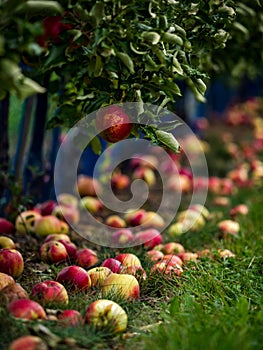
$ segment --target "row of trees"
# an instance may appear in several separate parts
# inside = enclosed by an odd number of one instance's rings
[[[107,0],[103,1],[87,0],[34,1],[18,0],[2,0],[0,4],[0,98],[1,102],[0,115],[0,160],[2,175],[8,170],[8,107],[10,94],[16,94],[19,98],[24,99],[36,94],[47,94],[58,105],[57,113],[48,121],[47,126],[53,128],[61,125],[69,127],[89,113],[105,105],[129,101],[146,102],[166,106],[171,110],[176,109],[175,101],[181,97],[180,83],[184,81],[194,94],[198,101],[205,102],[205,92],[211,78],[223,73],[240,78],[245,74],[257,75],[262,67],[263,10],[261,1],[201,0],[194,2],[187,0],[176,1],[172,0]],[[99,151],[99,142],[93,144],[95,151]]]

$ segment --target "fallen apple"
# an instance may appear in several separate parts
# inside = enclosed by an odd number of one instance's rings
[[[70,309],[66,310],[64,310],[59,313],[57,317],[61,324],[66,327],[82,327],[84,324],[84,320],[82,316],[79,311]]]
[[[91,286],[91,280],[86,270],[79,266],[73,265],[64,268],[60,271],[57,277],[57,281],[65,286],[66,288],[72,292],[80,292],[87,291]]]
[[[119,228],[123,228],[126,227],[126,223],[124,219],[123,219],[118,215],[111,215],[107,217],[105,221],[105,224],[111,227]]]
[[[40,256],[42,261],[49,264],[58,263],[66,260],[68,255],[67,256],[67,251],[64,245],[61,243],[57,241],[48,241],[50,242],[43,243],[41,247],[40,248]]]
[[[44,319],[46,318],[46,314],[42,306],[38,303],[32,300],[28,299],[18,299],[8,304],[7,307],[12,316],[19,318],[30,320]]]
[[[85,318],[85,322],[101,330],[105,330],[114,334],[122,332],[126,330],[127,326],[128,318],[126,313],[122,307],[114,301],[104,299],[100,299],[95,301],[89,305],[86,311]]]
[[[32,300],[36,301],[42,305],[45,306],[49,306],[53,305],[57,307],[61,307],[62,306],[67,305],[69,300],[67,291],[63,285],[56,281],[48,280],[47,281],[41,282],[38,283],[33,286],[30,296]]]
[[[7,274],[13,277],[13,278],[17,278],[23,273],[24,267],[24,262],[23,257],[19,251],[15,249],[3,248],[5,249],[0,249],[0,272]]]
[[[89,176],[82,174],[80,174],[77,179],[77,191],[78,191],[80,196],[82,197],[87,196],[95,196],[95,198],[100,191],[101,187],[98,180]]]
[[[0,233],[11,234],[15,232],[15,227],[11,222],[4,218],[0,218]]]
[[[120,273],[122,266],[121,262],[120,261],[113,258],[108,258],[104,260],[101,266],[104,267],[105,267],[109,268],[112,272],[116,273]]]
[[[122,254],[118,254],[115,258],[117,260],[121,263],[123,267],[126,266],[142,266],[140,261],[138,257],[134,254],[130,253],[120,253]]]
[[[137,280],[134,276],[127,274],[121,274],[111,273],[105,280],[103,285],[102,288],[102,295],[106,297],[119,297],[119,298],[128,300],[133,299],[138,299],[140,295],[140,288],[139,284]]]
[[[145,248],[150,250],[154,248],[156,246],[162,243],[163,239],[159,231],[153,228],[151,228],[136,233],[134,236],[134,243],[138,245],[141,244],[143,244]]]
[[[13,240],[11,238],[4,236],[0,236],[0,249],[4,248],[8,248],[13,249],[15,248],[15,244]]]
[[[9,345],[8,350],[48,350],[48,347],[46,343],[39,337],[37,336],[27,335],[16,339]]]
[[[41,214],[37,213],[37,212],[32,210],[28,210],[28,211],[21,212],[17,217],[16,219],[15,226],[17,231],[22,234],[33,233],[34,231],[34,226],[36,219],[42,217]]]
[[[83,267],[84,269],[88,269],[89,267],[93,266],[98,263],[98,258],[97,254],[94,250],[87,248],[82,248],[84,249],[77,250],[75,257],[77,265]]]
[[[39,236],[42,237],[44,237],[51,234],[57,234],[61,232],[61,222],[57,217],[52,215],[47,215],[49,216],[44,216],[36,219],[35,221],[34,228],[34,233]]]

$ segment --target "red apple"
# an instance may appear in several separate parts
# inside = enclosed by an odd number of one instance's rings
[[[18,299],[8,304],[7,307],[9,311],[14,317],[19,318],[30,320],[44,319],[46,318],[46,314],[44,310],[40,304],[32,300],[28,299]]]
[[[140,245],[138,244],[143,244],[145,248],[150,250],[154,248],[156,246],[162,243],[163,240],[161,235],[159,231],[153,228],[145,230],[136,233],[134,237],[134,243]]]
[[[48,280],[49,281],[40,282],[34,285],[31,291],[31,298],[36,301],[42,305],[46,306],[47,305],[54,305],[58,307],[57,305],[62,306],[67,305],[69,300],[67,291],[63,285],[56,281]]]
[[[77,189],[81,197],[88,196],[97,196],[97,193],[99,193],[101,187],[98,180],[94,178],[90,177],[86,175],[79,175],[77,181]]]
[[[91,280],[86,270],[79,266],[73,265],[64,268],[60,271],[57,277],[57,281],[62,284],[69,290],[75,292],[79,292],[86,291],[90,288],[91,284]]]
[[[138,281],[145,280],[147,277],[146,271],[141,267],[143,266],[137,266],[131,265],[129,266],[124,266],[121,270],[120,274],[129,274],[135,276]]]
[[[103,266],[99,267],[96,267],[89,270],[88,271],[88,275],[90,276],[91,282],[91,286],[94,287],[101,287],[103,284],[105,280],[112,272],[110,268]]]
[[[166,254],[176,254],[181,253],[185,251],[185,249],[182,244],[175,242],[170,242],[163,245],[162,251]]]
[[[114,258],[119,261],[120,261],[123,267],[126,266],[141,266],[141,263],[139,259],[135,254],[129,253],[121,253]]]
[[[249,210],[248,209],[247,205],[243,204],[240,204],[236,206],[231,209],[229,214],[230,214],[231,217],[234,217],[240,215],[247,215]]]
[[[125,113],[123,109],[115,105],[111,105],[103,108],[98,111],[96,117],[96,123],[95,121],[97,131],[101,134],[99,135],[108,142],[113,143],[120,141],[127,138],[130,134],[132,130],[132,124],[129,116]]]
[[[105,267],[109,268],[112,272],[117,273],[119,273],[121,271],[122,265],[120,261],[113,258],[108,258],[104,260],[101,266],[104,267]]]
[[[23,336],[15,340],[9,345],[8,350],[48,350],[48,346],[46,344],[40,337],[36,336],[26,335],[28,336]]]
[[[65,242],[71,243],[70,237],[69,236],[65,234],[60,233],[58,234],[51,234],[47,236],[46,237],[44,241],[44,243],[51,241],[55,241],[62,240]]]
[[[197,261],[198,259],[198,254],[191,252],[183,252],[178,254],[179,258],[183,261],[184,264],[190,261]]]
[[[218,228],[223,235],[224,235],[228,234],[237,235],[240,229],[239,223],[235,221],[231,220],[224,220],[218,223]]]
[[[3,248],[5,249],[0,249],[0,272],[6,273],[14,278],[18,278],[22,273],[24,269],[24,263],[23,258],[20,252],[15,249]]]
[[[139,284],[137,280],[134,276],[127,274],[119,274],[111,273],[105,280],[103,285],[102,288],[102,295],[105,296],[109,297],[110,296],[119,297],[126,300],[135,299],[139,298],[140,293],[140,289]]]
[[[146,214],[146,212],[144,209],[140,209],[138,210],[132,210],[128,211],[125,215],[125,220],[127,224],[128,225],[133,226],[137,226],[141,224],[142,222],[142,220]]]
[[[94,197],[90,196],[86,196],[81,199],[81,208],[86,209],[92,214],[94,214],[98,213],[103,209],[103,205],[100,200]]]
[[[152,169],[144,167],[137,167],[134,171],[132,175],[132,178],[135,179],[143,179],[149,186],[153,186],[154,185],[156,181],[156,177],[154,172]]]
[[[77,250],[77,246],[72,242],[68,242],[67,240],[60,239],[56,240],[60,243],[62,243],[66,249],[68,258],[71,259],[75,259],[76,257]]]
[[[56,217],[52,215],[46,215],[48,216],[41,217],[37,219],[36,220],[34,226],[34,231],[38,236],[43,237],[47,236],[47,235],[60,233],[61,229],[61,221]]]
[[[153,250],[151,250],[146,253],[148,258],[149,258],[150,261],[154,262],[161,261],[163,259],[164,255],[161,251]]]
[[[98,261],[97,253],[91,249],[87,248],[83,248],[83,249],[78,250],[75,257],[76,259],[76,263],[77,265],[82,267],[85,269],[87,269],[92,266],[96,264]]]
[[[141,221],[141,225],[142,225],[145,227],[154,228],[162,228],[164,225],[165,224],[163,219],[159,214],[152,211],[148,211],[143,217]]]
[[[154,264],[151,269],[151,272],[154,273],[158,272],[167,275],[175,275],[180,276],[183,271],[181,266],[180,265],[176,265],[170,264],[164,261],[161,261]]]
[[[86,311],[85,318],[85,322],[99,329],[103,329],[111,332],[112,333],[119,333],[125,331],[127,327],[128,318],[126,313],[122,307],[118,304],[110,300],[102,299],[95,301],[89,305]]]
[[[126,223],[125,220],[123,220],[120,216],[116,215],[111,215],[107,217],[105,221],[105,224],[112,227],[118,228],[122,228],[126,227]]]
[[[84,324],[84,320],[82,316],[79,311],[75,310],[67,309],[69,310],[64,310],[59,313],[58,315],[58,319],[63,326],[70,327],[82,327]]]
[[[56,206],[52,213],[52,215],[58,218],[59,220],[64,221],[68,221],[71,223],[75,224],[79,222],[80,215],[79,212],[78,208],[71,206],[61,205],[57,205],[59,206]],[[61,227],[61,233],[64,233],[65,228]]]
[[[42,216],[51,215],[54,209],[57,206],[57,202],[53,200],[50,200],[46,201],[37,205],[36,208],[40,210],[40,213]]]
[[[114,189],[118,190],[122,190],[128,187],[129,186],[131,181],[130,180],[129,176],[116,171],[117,172],[114,172],[111,178],[111,184]]]
[[[34,226],[35,222],[38,218],[42,217],[41,214],[37,213],[37,212],[32,210],[28,210],[24,212],[22,212],[17,216],[15,224],[16,230],[20,233],[25,234],[34,232]]]
[[[13,240],[11,238],[4,236],[0,236],[0,249],[4,248],[8,248],[13,249],[15,248],[15,244]]]
[[[117,245],[120,247],[122,247],[129,243],[133,241],[134,236],[131,230],[125,228],[115,231],[112,235],[112,242],[115,246]]]
[[[40,256],[42,261],[49,264],[58,263],[66,260],[68,255],[67,256],[67,251],[64,245],[61,243],[57,241],[48,241],[50,242],[43,243],[41,247],[40,248]]]
[[[167,263],[169,265],[177,265],[182,266],[183,262],[181,258],[179,256],[171,254],[166,254],[168,255],[164,255],[163,259],[161,260]]]
[[[15,232],[15,227],[11,222],[4,218],[0,218],[0,233],[11,234]]]

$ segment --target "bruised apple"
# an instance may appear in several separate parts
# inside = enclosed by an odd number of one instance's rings
[[[85,322],[99,329],[105,329],[113,333],[119,333],[125,331],[127,327],[128,318],[126,313],[120,305],[113,301],[105,299],[100,299],[95,301],[89,305],[86,311],[85,318]]]
[[[97,131],[99,132],[101,137],[108,142],[113,143],[126,139],[130,134],[132,130],[132,124],[129,116],[125,113],[123,109],[115,105],[111,105],[103,108],[98,111],[96,116],[96,120],[95,122]]]

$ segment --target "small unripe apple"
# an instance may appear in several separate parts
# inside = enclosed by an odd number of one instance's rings
[[[102,288],[102,292],[103,296],[113,296],[118,297],[129,300],[131,299],[135,299],[139,298],[140,293],[140,289],[139,284],[137,280],[134,276],[127,274],[119,274],[111,273],[105,280],[103,285]]]
[[[56,281],[48,280],[49,281],[40,282],[34,285],[31,291],[31,298],[36,301],[42,305],[46,306],[47,305],[55,305],[57,308],[57,305],[62,306],[67,305],[69,300],[67,291],[63,285]]]
[[[130,253],[121,253],[114,258],[119,261],[120,261],[123,267],[126,266],[142,266],[140,261],[138,257],[134,254]]]
[[[46,314],[42,306],[38,303],[32,300],[28,299],[18,299],[8,304],[7,307],[9,311],[14,317],[19,318],[30,320],[44,319],[46,318]]]
[[[107,217],[105,221],[105,224],[112,227],[118,228],[122,228],[126,227],[126,223],[125,220],[120,217],[121,216],[115,215],[111,215]]]
[[[101,287],[103,284],[105,280],[112,272],[110,268],[103,266],[99,266],[101,267],[96,267],[89,270],[88,269],[88,274],[91,280],[91,286],[94,287]]]
[[[95,265],[98,261],[97,253],[91,249],[87,248],[84,248],[77,251],[75,256],[77,265],[83,267],[84,269],[88,269],[90,267]]]
[[[38,218],[42,217],[41,214],[37,213],[37,212],[32,210],[28,210],[19,214],[16,219],[15,225],[16,229],[19,233],[25,234],[34,232],[34,226],[35,222]]]
[[[66,260],[67,258],[67,251],[64,245],[61,243],[57,241],[48,241],[50,242],[43,243],[41,247],[40,248],[40,256],[42,261],[47,263],[49,264],[58,263]]]
[[[65,310],[61,311],[58,315],[58,319],[63,326],[70,327],[82,327],[84,324],[84,320],[82,316],[79,311],[75,310],[72,310],[68,309],[70,310]]]
[[[122,266],[121,262],[120,261],[113,258],[108,258],[104,260],[101,266],[104,267],[105,267],[109,268],[112,272],[116,273],[120,273]]]
[[[11,234],[15,232],[15,227],[11,222],[4,218],[0,218],[0,233]]]
[[[128,318],[126,313],[122,307],[118,304],[110,300],[100,299],[90,304],[86,311],[85,318],[85,322],[99,329],[103,329],[108,331],[114,334],[122,332],[126,330],[127,326]]]
[[[8,248],[13,249],[15,248],[15,244],[13,240],[11,238],[4,236],[0,236],[0,249],[4,248]]]
[[[108,142],[113,143],[120,141],[127,138],[130,134],[132,130],[132,124],[129,116],[125,113],[123,109],[115,105],[111,105],[103,108],[98,111],[96,116],[96,120],[95,122],[97,131],[99,132],[101,137]]]
[[[23,336],[13,341],[9,346],[8,350],[48,350],[48,346],[46,344],[40,337],[36,336],[26,335],[28,336]]]
[[[78,292],[87,291],[91,286],[91,280],[86,270],[79,266],[73,265],[64,268],[60,271],[57,277],[57,281],[62,284],[69,290],[72,292]]]
[[[15,249],[3,248],[5,249],[0,249],[0,272],[5,273],[13,277],[14,278],[18,278],[22,273],[24,269],[24,262],[23,257],[20,252]]]

